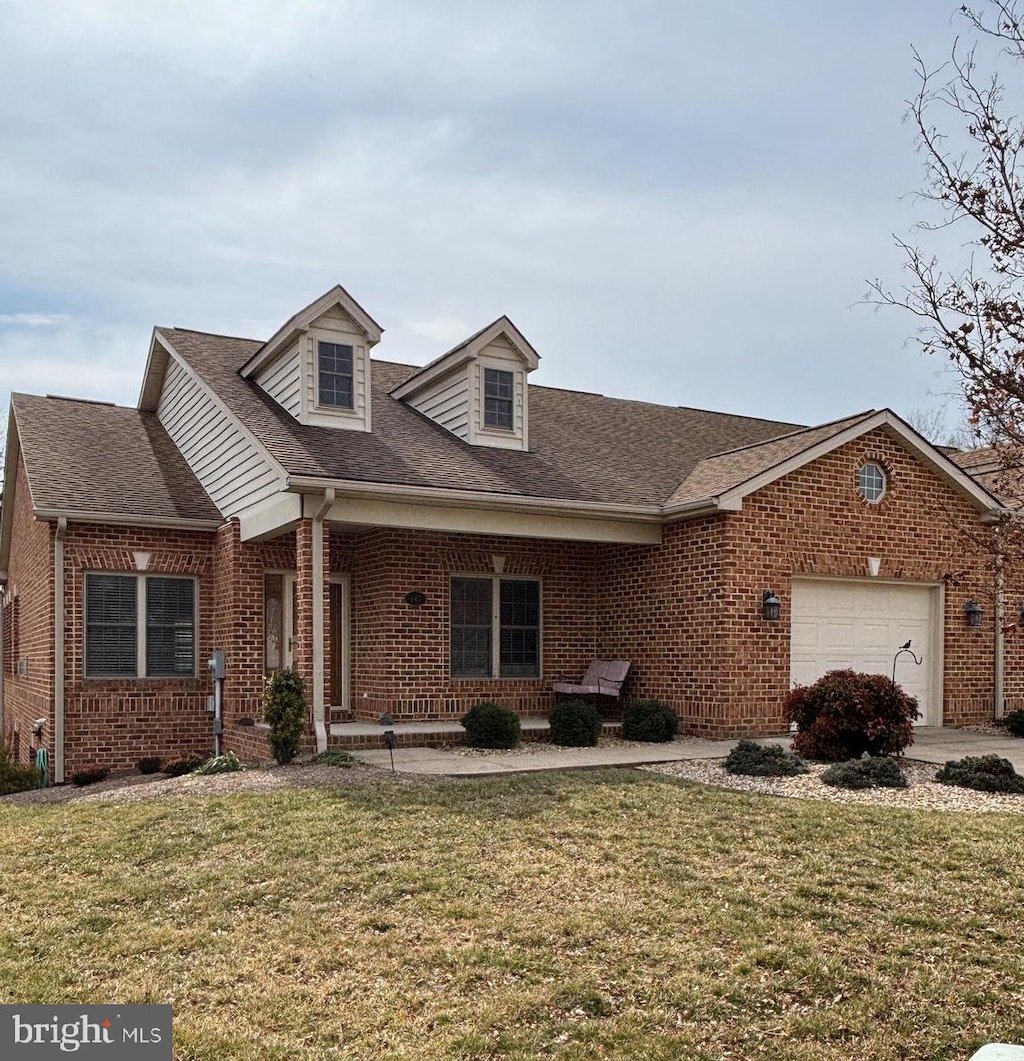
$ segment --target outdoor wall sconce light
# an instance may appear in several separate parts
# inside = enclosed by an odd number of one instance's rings
[[[969,625],[973,627],[981,627],[984,617],[984,610],[975,600],[970,599],[965,606],[965,612]]]
[[[426,595],[420,591],[411,591],[405,595],[404,599],[407,604],[414,607],[422,606],[426,601]]]
[[[781,602],[771,589],[763,591],[761,609],[763,618],[768,621],[776,621],[779,619],[781,610]]]
[[[1020,625],[1024,626],[1024,603],[1021,603],[1019,611],[1019,621]]]

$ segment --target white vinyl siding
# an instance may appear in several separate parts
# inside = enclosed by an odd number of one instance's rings
[[[254,378],[256,383],[271,397],[296,419],[300,418],[302,401],[302,366],[299,347],[297,343],[267,370]]]
[[[280,474],[250,439],[205,390],[200,383],[172,358],[168,364],[157,412],[158,418],[201,484],[224,516],[232,516],[276,494],[284,485]]]
[[[468,438],[469,430],[469,386],[467,372],[465,368],[457,375],[450,375],[433,382],[409,400],[409,404],[442,427],[464,440]]]

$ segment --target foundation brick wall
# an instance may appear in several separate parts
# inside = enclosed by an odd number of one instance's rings
[[[32,758],[33,722],[40,718],[48,719],[43,738],[53,754],[53,526],[33,516],[28,483],[23,464],[19,459],[13,502],[12,541],[17,545],[11,550],[7,584],[8,600],[4,610],[4,741],[24,762]],[[24,661],[25,675],[18,674],[18,660]]]

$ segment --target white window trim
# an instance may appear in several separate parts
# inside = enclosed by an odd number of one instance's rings
[[[313,363],[314,381],[314,401],[316,410],[338,415],[353,416],[357,415],[358,397],[357,392],[358,362],[361,355],[360,347],[354,342],[339,342],[335,339],[325,339],[314,335]],[[346,406],[323,402],[321,398],[319,385],[320,381],[320,348],[322,344],[337,346],[348,346],[351,352],[351,375],[350,373],[352,402],[351,406]]]
[[[198,675],[199,633],[199,577],[150,571],[145,573],[119,570],[89,570],[84,573],[82,603],[83,656],[82,661],[83,674],[86,681],[127,681],[143,679],[158,681],[195,679]],[[88,654],[88,579],[90,575],[128,577],[136,579],[136,673],[132,675],[90,675],[87,670]],[[193,631],[194,648],[191,674],[171,674],[147,675],[147,608],[146,585],[149,578],[164,578],[187,579],[193,583]]]
[[[886,497],[889,487],[889,474],[884,465],[879,460],[865,460],[859,467],[857,473],[857,486],[858,494],[865,503],[874,505],[879,503]],[[877,497],[869,497],[862,486],[862,475],[868,467],[877,469],[881,479],[881,490]]]
[[[543,681],[544,669],[543,647],[544,639],[544,590],[542,577],[507,573],[495,574],[483,572],[453,572],[449,574],[448,589],[448,633],[447,644],[449,677],[454,681]],[[491,674],[486,676],[457,676],[452,673],[451,644],[451,583],[456,579],[490,580],[492,584],[491,631]],[[537,654],[538,672],[536,676],[501,676],[500,671],[500,585],[501,581],[530,581],[538,584],[538,650]]]

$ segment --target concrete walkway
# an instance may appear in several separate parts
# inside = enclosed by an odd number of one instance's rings
[[[594,748],[556,748],[550,745],[525,745],[514,752],[474,756],[447,749],[424,747],[399,747],[394,750],[394,768],[401,773],[427,775],[478,776],[551,770],[609,767],[632,767],[646,764],[684,760],[720,758],[726,756],[737,742],[680,738],[668,744],[616,745]],[[907,758],[941,764],[950,759],[993,754],[1009,759],[1018,771],[1024,774],[1024,739],[980,734],[949,729],[920,727],[915,732],[915,742],[907,752]],[[390,769],[391,761],[388,750],[352,751],[355,757],[374,766]],[[760,739],[788,747],[790,737],[783,736]]]

